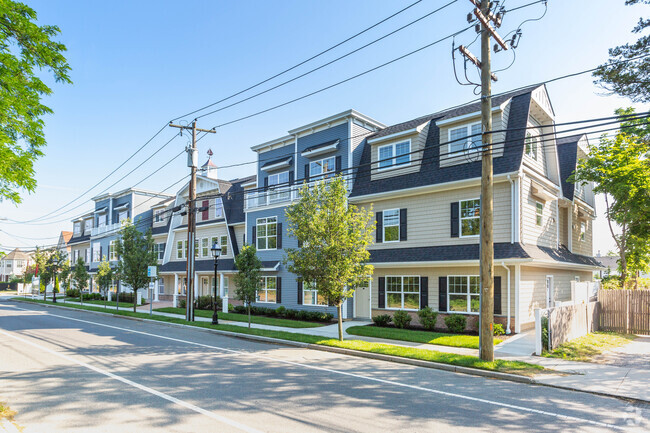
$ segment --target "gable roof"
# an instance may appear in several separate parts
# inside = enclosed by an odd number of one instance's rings
[[[17,248],[12,251],[2,258],[2,260],[27,260],[31,259],[31,255],[22,251],[18,248]]]
[[[572,175],[575,170],[577,162],[577,150],[580,139],[586,135],[582,134],[578,134],[572,136],[560,138],[556,140],[559,163],[562,190],[564,197],[570,200],[574,199],[575,184],[567,180]]]
[[[231,224],[243,222],[245,221],[243,185],[252,181],[256,180],[257,176],[253,175],[244,178],[240,178],[230,181],[230,186],[227,191],[222,191],[223,195],[222,200],[226,214],[227,222]]]

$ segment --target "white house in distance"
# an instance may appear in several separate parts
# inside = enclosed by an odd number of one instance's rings
[[[33,256],[29,253],[24,252],[17,248],[16,248],[0,260],[0,282],[8,282],[12,276],[21,277],[29,265],[33,264]]]

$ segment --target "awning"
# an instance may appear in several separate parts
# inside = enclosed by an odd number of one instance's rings
[[[311,157],[331,152],[336,150],[340,141],[339,139],[335,139],[327,142],[312,146],[307,148],[301,152],[301,156],[306,157]]]
[[[291,166],[292,160],[292,156],[287,157],[270,161],[261,166],[261,169],[268,172],[269,171],[277,170],[283,168]]]

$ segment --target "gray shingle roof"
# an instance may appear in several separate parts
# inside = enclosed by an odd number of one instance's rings
[[[567,180],[573,173],[576,167],[577,161],[577,152],[578,142],[585,134],[579,134],[571,136],[560,138],[556,140],[562,188],[564,197],[572,201],[574,197],[575,184]]]
[[[186,272],[187,261],[170,261],[160,267],[160,272]],[[195,270],[198,272],[214,272],[214,259],[209,259],[207,260],[195,260]],[[218,270],[221,271],[236,271],[233,259],[219,259]],[[278,265],[279,261],[262,261],[262,268],[272,268]]]
[[[230,184],[232,185],[222,199],[226,214],[227,220],[229,224],[240,223],[245,221],[243,185],[256,179],[256,175],[252,175],[244,178],[233,179]]]

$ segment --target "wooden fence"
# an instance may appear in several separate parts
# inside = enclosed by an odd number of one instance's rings
[[[650,290],[599,290],[598,295],[598,299],[601,305],[600,314],[600,330],[624,333],[641,334],[650,335]]]

